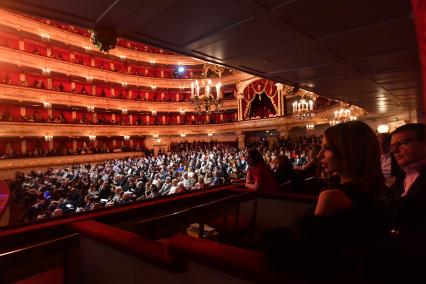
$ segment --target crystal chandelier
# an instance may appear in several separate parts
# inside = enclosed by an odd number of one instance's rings
[[[210,79],[202,80],[201,83],[197,80],[191,83],[191,100],[190,100],[194,110],[198,113],[206,112],[209,113],[213,111],[215,112],[219,112],[223,105],[223,100],[221,90],[221,83],[217,83],[215,86],[215,91],[216,89],[215,96],[212,92],[212,83]]]
[[[301,96],[300,100],[296,100],[293,104],[293,114],[300,119],[304,119],[313,116],[314,114],[313,115],[314,100],[310,98],[308,100]]]
[[[334,111],[334,115],[333,119],[331,119],[329,123],[330,125],[331,126],[348,121],[353,121],[357,120],[357,116],[353,115],[351,110],[348,106],[347,108],[341,108],[338,110]]]

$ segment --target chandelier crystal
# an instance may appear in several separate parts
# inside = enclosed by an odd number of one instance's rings
[[[213,94],[212,89],[212,83],[210,79],[201,80],[201,83],[197,80],[191,83],[191,103],[193,108],[197,113],[201,113],[205,112],[209,113],[213,111],[215,112],[219,112],[223,105],[223,99],[221,91],[221,84],[220,82],[215,85],[215,94]]]

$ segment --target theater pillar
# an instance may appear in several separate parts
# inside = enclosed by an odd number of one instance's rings
[[[244,149],[245,147],[245,134],[241,131],[237,131],[236,133],[238,141],[238,146],[240,149]]]

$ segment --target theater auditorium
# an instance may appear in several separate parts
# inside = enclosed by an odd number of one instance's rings
[[[152,1],[96,0],[54,1],[2,0],[0,8],[0,283],[289,283],[426,283],[423,266],[426,260],[426,94],[424,90],[426,58],[426,0],[282,0]]]

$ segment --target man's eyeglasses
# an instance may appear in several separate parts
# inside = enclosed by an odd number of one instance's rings
[[[407,139],[402,139],[393,144],[389,146],[389,150],[392,152],[394,152],[396,149],[397,148],[399,149],[400,147],[404,145],[404,146],[411,142],[411,141],[420,140],[417,138],[409,138]]]

